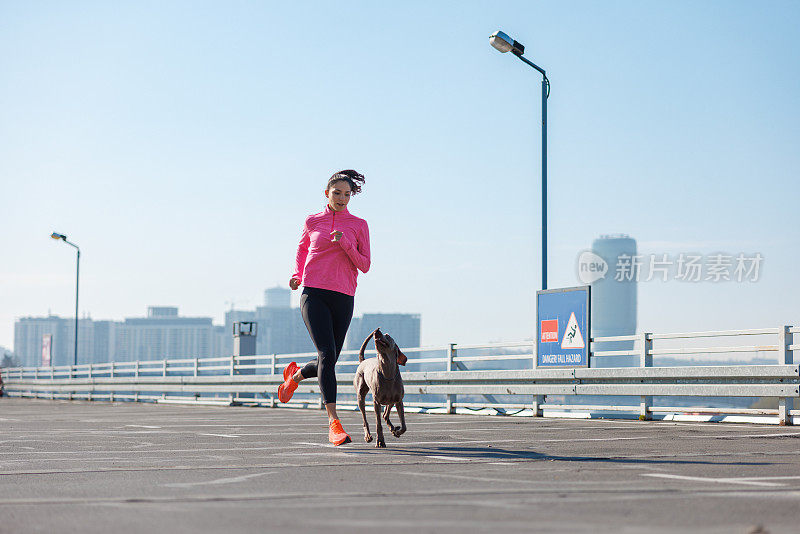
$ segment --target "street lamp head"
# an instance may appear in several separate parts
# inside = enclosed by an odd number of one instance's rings
[[[489,39],[492,46],[502,53],[505,53],[510,51],[517,56],[521,56],[524,52],[524,45],[516,41],[500,30],[491,35]]]
[[[61,239],[66,241],[66,235],[59,234],[55,232],[54,231],[51,235],[51,238],[56,239],[56,240]]]

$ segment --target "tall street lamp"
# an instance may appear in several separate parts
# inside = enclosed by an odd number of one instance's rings
[[[80,250],[78,246],[67,240],[67,236],[53,232],[50,237],[57,240],[60,239],[69,245],[75,248],[77,252],[76,273],[76,288],[75,311],[75,324],[74,347],[74,361],[73,365],[77,366],[78,344],[78,323],[79,319],[78,312],[79,282],[79,270]]]
[[[511,52],[523,62],[537,70],[543,77],[541,88],[542,116],[542,205],[542,290],[547,289],[547,168],[547,99],[549,95],[550,85],[544,70],[524,57],[524,46],[500,30],[491,35],[489,39],[492,46],[502,53]]]

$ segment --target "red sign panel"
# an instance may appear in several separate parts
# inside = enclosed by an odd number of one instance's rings
[[[553,319],[549,320],[541,320],[541,337],[540,342],[543,343],[554,342],[558,342],[558,319]]]

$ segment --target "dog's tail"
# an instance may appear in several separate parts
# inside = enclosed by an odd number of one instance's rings
[[[364,360],[364,353],[367,345],[370,340],[371,339],[372,339],[374,335],[380,328],[378,328],[368,335],[365,339],[361,346],[359,353],[359,362],[363,362]]]

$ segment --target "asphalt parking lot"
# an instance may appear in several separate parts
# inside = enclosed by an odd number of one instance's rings
[[[359,414],[344,411],[342,421],[355,442],[337,449],[327,444],[327,421],[322,411],[314,410],[35,400],[1,398],[0,403],[0,533],[39,532],[385,532],[798,532],[797,508],[800,502],[800,428],[743,424],[547,419],[518,417],[408,414],[408,432],[398,440],[387,432],[387,450],[363,442]]]

